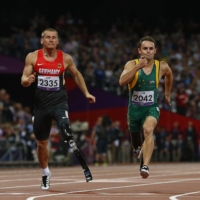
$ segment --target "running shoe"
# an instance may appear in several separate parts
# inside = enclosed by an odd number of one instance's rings
[[[42,176],[41,187],[42,190],[49,190],[50,186],[50,183],[51,173],[48,175]]]
[[[147,178],[149,175],[149,168],[145,165],[143,165],[140,169],[140,173],[143,179],[144,177],[144,179]]]

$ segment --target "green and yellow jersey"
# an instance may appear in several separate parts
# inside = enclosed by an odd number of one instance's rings
[[[139,107],[142,106],[157,106],[158,91],[159,79],[160,62],[157,60],[155,60],[154,63],[151,73],[147,75],[143,70],[143,69],[138,70],[135,75],[132,81],[128,84],[129,94],[129,106]],[[136,65],[139,61],[140,60],[136,59],[134,61]]]

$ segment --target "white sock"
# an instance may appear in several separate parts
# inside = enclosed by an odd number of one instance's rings
[[[50,171],[48,167],[44,168],[46,169],[42,169],[42,172],[43,176],[49,175],[50,173]]]

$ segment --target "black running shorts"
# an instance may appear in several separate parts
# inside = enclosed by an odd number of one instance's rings
[[[60,127],[62,123],[69,124],[68,109],[67,105],[60,105],[56,107],[52,109],[53,108],[43,109],[35,109],[34,114],[34,120],[33,127],[35,136],[37,140],[45,140],[49,139],[50,131],[52,123],[52,120],[54,120],[57,122],[59,128]]]

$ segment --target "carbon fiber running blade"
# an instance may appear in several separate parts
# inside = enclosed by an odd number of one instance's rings
[[[84,173],[86,178],[86,182],[92,181],[93,177],[92,179],[92,175],[89,169],[86,171],[85,169]]]
[[[139,160],[142,154],[142,149],[143,151],[142,147],[141,150],[140,150],[138,155],[137,157]]]
[[[77,147],[76,143],[72,140],[71,140],[69,141],[68,141],[70,146],[73,150],[73,151],[76,156],[76,157],[78,160],[83,170],[86,180],[86,182],[88,182],[92,180],[92,178],[93,180],[92,175],[86,162],[80,151]]]

